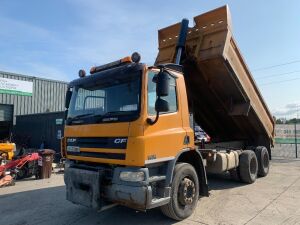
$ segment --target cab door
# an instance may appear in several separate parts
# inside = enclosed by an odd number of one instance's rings
[[[167,160],[175,157],[178,151],[182,150],[186,145],[186,132],[183,126],[181,111],[180,96],[178,81],[177,77],[169,75],[170,82],[169,83],[169,95],[165,97],[160,97],[169,102],[169,111],[161,113],[158,120],[155,124],[151,125],[146,122],[144,133],[145,143],[145,161],[149,163],[156,161]],[[156,114],[155,108],[156,94],[156,83],[152,80],[156,74],[155,72],[149,71],[147,78],[147,90],[146,103],[148,117],[155,119]]]

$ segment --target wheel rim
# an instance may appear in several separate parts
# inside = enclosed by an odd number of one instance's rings
[[[179,203],[184,206],[193,204],[193,203],[195,199],[196,193],[196,189],[194,181],[190,178],[189,177],[184,177],[180,183],[178,197]]]
[[[250,162],[250,172],[251,174],[255,174],[257,169],[257,167],[256,162],[254,157],[253,157]]]

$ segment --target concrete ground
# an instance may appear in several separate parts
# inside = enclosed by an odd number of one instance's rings
[[[181,224],[252,224],[261,224],[265,225],[272,224],[300,224],[300,160],[272,160],[270,173],[267,177],[258,179],[253,185],[246,185],[230,180],[228,176],[217,176],[209,177],[210,189],[211,196],[208,198],[203,198],[199,201],[198,206],[194,214],[189,218],[181,222],[174,221],[163,216],[158,209],[151,210],[145,213],[119,206],[100,213],[91,210],[87,208],[71,204],[65,200],[65,189],[63,181],[63,175],[53,175],[49,180],[26,180],[18,182],[15,186],[0,189],[0,224],[11,225],[64,225],[71,224],[90,225],[94,224],[101,225],[127,224],[130,225],[141,224],[146,225],[154,224],[158,225]]]

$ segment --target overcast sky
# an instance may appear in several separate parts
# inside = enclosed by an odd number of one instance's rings
[[[300,103],[300,21],[299,17],[300,7],[300,1],[296,0],[282,1],[277,0],[267,1],[255,0],[231,1],[213,0],[157,1],[153,0],[133,1],[67,0],[53,0],[49,1],[33,0],[20,1],[6,0],[0,0],[1,11],[0,18],[0,70],[4,71],[68,81],[77,78],[78,71],[81,67],[88,71],[91,66],[109,62],[137,51],[141,53],[143,62],[153,65],[157,52],[157,30],[169,25],[180,21],[184,17],[190,19],[206,11],[228,4],[231,10],[233,25],[233,33],[240,49],[269,107],[274,114],[279,117],[283,116],[292,117],[296,115],[297,107]],[[287,64],[279,66],[272,67],[278,64]],[[261,68],[271,67],[266,69]]]

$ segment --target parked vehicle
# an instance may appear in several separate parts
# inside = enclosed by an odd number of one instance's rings
[[[0,166],[0,174],[2,174],[6,172],[10,174],[13,177],[17,179],[23,179],[35,175],[37,170],[37,164],[39,157],[38,153],[30,153],[23,155],[15,159],[10,161],[4,165]]]
[[[199,126],[197,125],[195,126],[194,127],[195,141],[203,142],[205,143],[209,143],[210,141],[210,136]]]
[[[164,214],[176,220],[182,220],[191,215],[195,209],[199,198],[209,195],[206,172],[221,173],[228,171],[239,176],[241,181],[249,184],[255,182],[257,176],[267,176],[269,169],[269,160],[274,133],[274,121],[240,53],[232,34],[230,14],[228,8],[224,6],[194,18],[195,26],[190,28],[186,19],[179,23],[158,31],[159,52],[154,66],[148,66],[139,62],[141,57],[137,53],[114,62],[91,68],[89,77],[83,69],[79,71],[80,78],[70,82],[66,96],[66,116],[64,136],[62,140],[62,156],[66,158],[65,179],[67,198],[71,202],[100,210],[119,204],[143,211],[159,206]],[[207,144],[202,148],[196,144],[194,137],[194,126],[195,122],[210,134],[212,142]]]

